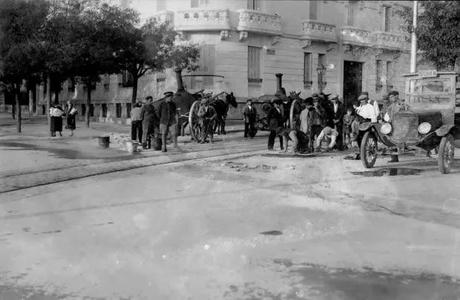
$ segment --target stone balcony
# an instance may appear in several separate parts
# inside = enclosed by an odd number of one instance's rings
[[[405,36],[402,34],[390,32],[377,31],[372,33],[373,42],[373,46],[377,48],[383,49],[396,50],[407,50],[410,48]]]
[[[250,10],[246,9],[242,9],[238,10],[239,14],[239,20],[237,28],[238,31],[249,32],[254,32],[272,35],[282,35],[281,19],[280,15],[263,13],[259,11]]]
[[[306,20],[301,24],[303,24],[302,31],[304,39],[318,41],[333,42],[337,42],[336,26],[334,25],[323,23],[313,20]]]
[[[177,11],[175,17],[175,30],[180,31],[226,31],[231,29],[229,13],[228,9],[213,9],[215,10],[207,9],[188,9],[190,10]]]
[[[162,23],[169,22],[167,23],[173,24],[174,22],[174,12],[170,11],[161,11],[156,13],[151,17],[157,21],[157,22]]]
[[[343,44],[347,45],[356,46],[371,46],[372,44],[372,36],[370,31],[363,29],[355,27],[347,26],[343,26],[340,31],[341,39],[342,37]]]

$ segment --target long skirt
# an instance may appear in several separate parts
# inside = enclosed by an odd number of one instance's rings
[[[62,132],[62,117],[55,117],[51,116],[50,121],[50,131],[53,132]]]
[[[76,128],[76,116],[74,115],[71,115],[67,116],[67,128],[71,130],[75,130]]]

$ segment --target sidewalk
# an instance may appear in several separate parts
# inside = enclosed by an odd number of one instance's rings
[[[114,137],[130,137],[130,126],[110,123],[92,123],[90,128],[86,128],[84,124],[78,123],[74,136],[69,137],[69,131],[64,129],[62,137],[50,137],[46,118],[41,116],[23,120],[22,133],[17,133],[15,121],[8,114],[0,113],[0,192],[4,192],[34,186],[123,170],[161,164],[197,159],[214,157],[258,151],[264,149],[265,137],[242,141],[241,134],[238,130],[238,126],[229,127],[229,134],[215,137],[216,143],[212,144],[198,144],[191,142],[190,136],[179,137],[178,148],[174,149],[172,145],[168,145],[168,152],[164,153],[160,151],[147,150],[135,153],[129,153],[114,141]],[[97,137],[108,135],[113,137],[109,148],[103,148],[99,146]]]

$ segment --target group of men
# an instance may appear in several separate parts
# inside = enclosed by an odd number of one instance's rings
[[[281,150],[288,151],[288,141],[292,142],[291,152],[299,152],[303,153],[307,152],[341,150],[359,148],[360,137],[359,132],[359,124],[366,121],[373,122],[377,122],[384,119],[386,114],[388,119],[392,119],[395,113],[408,108],[399,98],[399,93],[396,91],[391,91],[388,96],[383,98],[383,104],[380,104],[376,101],[369,99],[368,93],[364,92],[358,97],[358,101],[354,103],[352,107],[345,108],[344,104],[340,101],[338,94],[314,94],[301,102],[301,111],[294,129],[286,128],[285,123],[286,119],[283,114],[282,104],[283,100],[279,98],[272,101],[272,106],[267,116],[269,124],[270,134],[268,140],[268,149],[273,150],[276,137],[278,136]],[[247,108],[244,109],[246,119],[246,113],[251,105],[249,101]],[[245,128],[250,127],[249,123]]]
[[[171,135],[175,149],[177,146],[177,124],[178,122],[176,110],[176,105],[172,100],[174,93],[172,92],[164,92],[164,101],[161,102],[157,110],[154,108],[152,96],[146,96],[144,104],[136,103],[134,107],[131,111],[131,136],[132,140],[138,140],[144,149],[152,148],[152,143],[155,150],[161,150],[163,152],[167,152],[166,144],[168,133]]]

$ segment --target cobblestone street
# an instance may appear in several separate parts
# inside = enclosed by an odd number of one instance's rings
[[[436,162],[419,155],[406,157],[396,164],[388,164],[382,158],[373,170],[365,171],[359,161],[343,159],[348,154],[339,152],[295,155],[266,150],[266,136],[243,140],[238,128],[226,136],[219,136],[214,144],[193,144],[185,137],[179,140],[179,150],[170,149],[166,154],[150,150],[133,154],[120,150],[112,143],[108,149],[99,148],[95,137],[110,133],[126,134],[127,126],[94,123],[91,129],[78,128],[74,137],[48,138],[44,119],[25,120],[23,135],[14,136],[14,124],[0,126],[1,181],[0,250],[0,299],[329,299],[458,299],[460,288],[459,240],[458,167],[449,175],[438,174]]]

